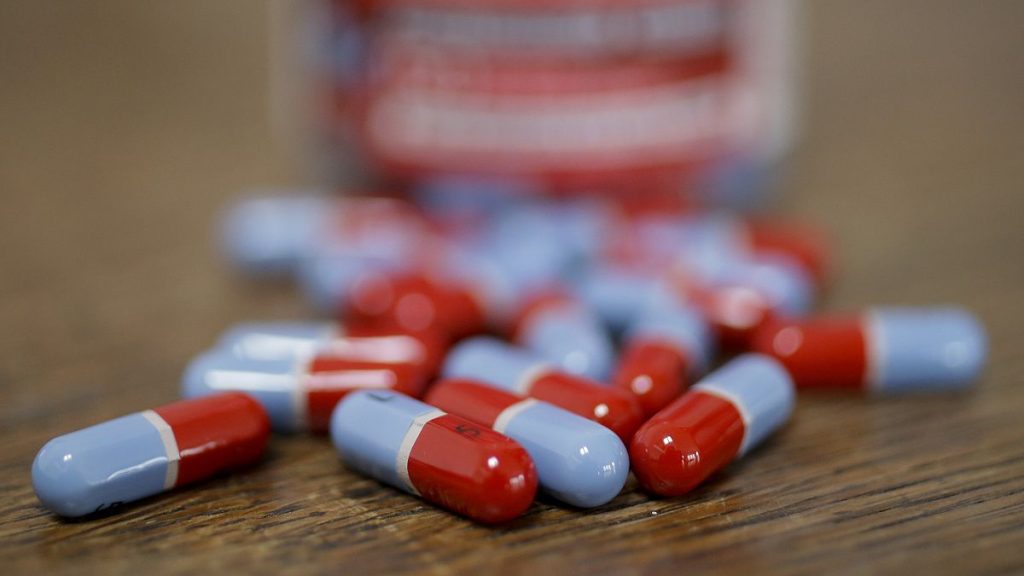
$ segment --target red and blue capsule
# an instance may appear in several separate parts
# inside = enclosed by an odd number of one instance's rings
[[[515,441],[486,427],[443,411],[398,393],[387,391],[359,391],[349,395],[339,404],[331,419],[330,432],[333,443],[344,463],[354,470],[415,495],[439,506],[485,524],[497,524],[512,520],[523,514],[533,502],[538,485],[536,469],[528,453]]]
[[[764,355],[748,354],[739,357],[704,378],[678,399],[655,415],[636,432],[630,447],[630,458],[634,474],[646,491],[661,496],[678,496],[691,491],[735,459],[741,457],[757,446],[791,417],[795,403],[794,386],[786,370],[775,360]]]
[[[32,480],[36,495],[46,508],[64,517],[79,517],[106,510],[181,486],[198,482],[219,473],[245,467],[261,460],[270,433],[267,415],[259,404],[245,394],[227,393],[178,402],[118,418],[55,438],[47,443],[36,456],[32,469]]]

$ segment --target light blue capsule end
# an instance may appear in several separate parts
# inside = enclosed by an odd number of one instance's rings
[[[221,335],[217,347],[239,357],[257,360],[281,360],[314,353],[320,345],[336,333],[337,328],[334,323],[324,322],[274,322],[270,323],[243,323],[234,326]]]
[[[526,328],[519,338],[519,343],[542,356],[569,373],[590,378],[600,382],[607,382],[615,360],[615,351],[609,335],[600,321],[585,308],[574,308],[568,309],[561,308],[545,311],[541,309],[536,317],[531,318]]]
[[[228,352],[216,350],[199,355],[187,366],[182,379],[182,395],[186,398],[192,398],[230,391],[245,392],[260,403],[267,412],[273,430],[279,432],[295,432],[305,429],[304,415],[299,406],[296,366],[295,359],[277,360],[259,360],[237,356]]]
[[[309,304],[317,311],[326,314],[335,314],[346,300],[356,282],[367,274],[374,272],[382,272],[392,269],[397,265],[386,260],[337,250],[318,250],[315,254],[298,264],[296,274],[300,290]]]
[[[230,208],[224,218],[221,232],[223,248],[230,260],[245,271],[254,274],[272,274],[293,273],[299,262],[310,254],[322,229],[329,207],[327,198],[314,195],[302,196],[285,196],[249,198],[241,201]]]
[[[355,470],[403,490],[410,489],[402,479],[396,467],[398,454],[404,437],[417,417],[435,411],[433,407],[398,393],[387,391],[356,391],[347,395],[337,406],[332,414],[330,425],[330,435],[335,448],[346,465]]]
[[[795,407],[795,388],[790,376],[783,366],[773,358],[759,354],[743,354],[707,376],[694,386],[694,390],[703,390],[730,399],[743,415],[746,425],[744,437],[738,456],[741,456],[757,446],[789,420]]]
[[[545,361],[533,353],[526,350],[508,345],[494,338],[486,337],[475,337],[463,341],[450,351],[443,368],[443,376],[447,378],[470,378],[512,392],[519,392],[518,388],[520,380],[526,372],[544,364]]]
[[[536,466],[539,482],[543,489],[554,497],[573,506],[589,508],[603,505],[615,498],[625,484],[629,470],[628,453],[621,440],[606,427],[544,402],[535,402],[511,419],[502,432],[520,443],[529,454]]]
[[[611,267],[596,267],[582,274],[575,283],[575,292],[588,308],[595,311],[608,326],[617,331],[626,327],[634,317],[647,306],[657,291],[657,282],[637,274]]]
[[[168,459],[159,432],[140,412],[115,419],[55,438],[47,443],[36,456],[32,469],[32,481],[36,495],[46,508],[64,517],[80,517],[162,492],[167,478]]]
[[[876,310],[870,314],[868,322],[868,345],[872,348],[869,355],[875,362],[872,382],[875,390],[885,393],[966,389],[979,376],[986,363],[988,347],[985,329],[977,319],[967,311],[955,308],[911,309],[888,308]]]

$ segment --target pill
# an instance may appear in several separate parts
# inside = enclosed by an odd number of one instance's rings
[[[533,352],[486,337],[476,337],[462,342],[453,348],[442,369],[442,377],[472,379],[512,393],[543,400],[608,427],[626,442],[643,421],[643,413],[638,401],[627,391],[563,372]]]
[[[657,291],[662,290],[657,279],[641,271],[622,266],[607,264],[598,264],[575,275],[573,285],[573,294],[588,308],[596,313],[608,327],[617,333],[625,329],[632,320],[647,307]]]
[[[408,331],[433,331],[444,334],[456,339],[482,331],[486,323],[486,311],[479,297],[474,294],[470,286],[416,272],[407,272],[398,274],[378,274],[365,276],[352,289],[344,315],[345,319],[354,323],[371,324]]]
[[[763,219],[745,220],[737,233],[743,235],[745,243],[754,251],[765,253],[780,253],[788,256],[801,264],[820,286],[832,273],[833,263],[831,258],[829,241],[823,232],[805,224],[800,223]]]
[[[428,374],[434,374],[442,361],[446,346],[442,338],[430,332],[404,333],[388,330],[377,330],[357,325],[347,326],[332,322],[266,322],[262,323],[241,323],[227,330],[218,341],[218,347],[227,350],[240,357],[257,360],[284,360],[317,354],[349,360],[385,364],[407,364],[418,367]]]
[[[299,263],[312,252],[321,232],[326,226],[331,200],[322,195],[309,193],[300,195],[258,196],[239,201],[229,208],[223,219],[221,232],[223,249],[230,260],[243,271],[253,274],[284,274],[294,272]]]
[[[506,435],[519,443],[530,455],[536,467],[541,488],[554,497],[573,506],[588,508],[604,505],[619,494],[628,476],[629,466],[627,451],[621,440],[606,427],[543,401],[516,395],[470,380],[451,379],[441,381],[433,386],[424,401],[448,413],[457,415]]]
[[[262,457],[269,434],[267,416],[260,405],[244,394],[229,393],[178,402],[117,418],[52,439],[38,453],[32,466],[32,481],[36,495],[46,508],[64,517],[78,517],[105,510],[208,478],[218,473],[243,467],[254,463]]]
[[[626,332],[621,357],[613,379],[613,385],[630,391],[638,400],[648,418],[682,394],[691,376],[702,374],[710,361],[714,344],[711,330],[702,315],[693,308],[680,305],[662,305],[654,308],[639,316]]]
[[[354,390],[367,389],[393,389],[413,395],[421,394],[426,383],[426,374],[407,365],[353,361],[321,354],[281,360],[253,360],[216,350],[201,355],[190,363],[183,376],[182,391],[185,397],[198,397],[225,391],[245,392],[261,403],[268,415],[273,429],[280,432],[295,432],[306,431],[321,433],[327,432],[331,413],[340,399]]]
[[[954,308],[880,308],[858,315],[830,315],[795,321],[781,321],[766,327],[758,334],[754,345],[757,351],[774,356],[788,369],[798,387],[857,389],[880,393],[951,390],[967,387],[977,378],[984,367],[987,355],[987,339],[984,328],[975,317],[965,310]]]
[[[338,406],[331,419],[330,432],[333,443],[344,463],[352,469],[420,497],[427,501],[485,524],[494,524],[509,521],[523,514],[533,501],[537,488],[537,472],[527,452],[513,440],[492,430],[395,392],[383,391],[359,391],[348,395]]]
[[[675,496],[687,493],[733,460],[748,453],[789,419],[795,403],[793,383],[783,367],[769,356],[747,354],[738,357],[704,378],[678,399],[655,415],[638,430],[630,446],[630,458],[635,476],[646,490],[659,496]]]
[[[564,292],[556,289],[550,289],[536,294],[526,299],[516,322],[513,339],[517,344],[537,353],[568,373],[598,380],[608,380],[614,362],[615,352],[610,336],[598,316]]]

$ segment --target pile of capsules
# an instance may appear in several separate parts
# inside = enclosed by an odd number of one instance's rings
[[[235,265],[253,276],[294,276],[311,303],[332,321],[243,324],[232,328],[185,369],[182,384],[183,401],[119,418],[53,439],[42,448],[33,465],[33,485],[44,506],[65,517],[87,515],[257,462],[271,432],[329,434],[342,460],[350,468],[484,524],[504,523],[526,512],[539,489],[570,507],[593,508],[615,499],[631,470],[644,491],[663,497],[684,495],[784,425],[793,413],[796,390],[832,388],[888,393],[961,389],[983,370],[987,348],[985,331],[972,315],[958,308],[880,309],[844,315],[814,315],[813,307],[830,274],[825,244],[817,232],[791,223],[695,212],[686,205],[656,202],[612,203],[589,199],[517,201],[491,196],[423,198],[416,204],[394,197],[281,196],[250,198],[235,205],[224,221],[224,244]]]

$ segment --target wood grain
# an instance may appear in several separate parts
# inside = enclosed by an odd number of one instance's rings
[[[275,437],[267,462],[249,472],[153,498],[99,519],[66,523],[43,511],[32,494],[28,468],[37,449],[53,435],[175,399],[180,370],[227,325],[241,319],[301,317],[308,314],[288,285],[252,285],[227,273],[211,245],[218,211],[241,187],[297,182],[271,137],[266,114],[264,8],[248,1],[4,3],[0,6],[0,333],[0,557],[3,573],[178,573],[230,569],[267,573],[656,573],[999,573],[1024,571],[1024,362],[1017,346],[1024,345],[1024,193],[1024,2],[817,2],[807,7],[805,137],[784,179],[779,204],[784,210],[828,226],[836,239],[843,273],[828,296],[827,308],[854,309],[873,303],[963,303],[984,318],[993,341],[990,369],[976,389],[966,394],[877,400],[841,395],[801,396],[795,420],[780,435],[689,497],[653,500],[630,485],[612,504],[590,512],[569,511],[542,500],[522,520],[501,529],[483,529],[342,469],[325,438]]]

